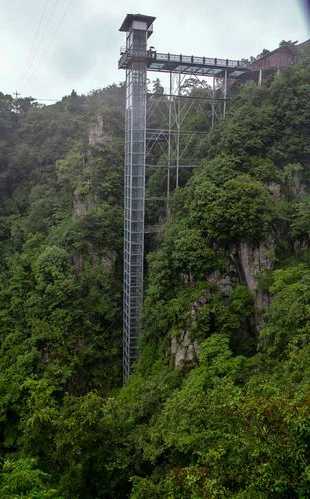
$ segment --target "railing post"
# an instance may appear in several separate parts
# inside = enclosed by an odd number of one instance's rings
[[[223,115],[224,120],[226,115],[227,93],[227,89],[228,75],[227,70],[226,68],[224,75],[224,98]]]

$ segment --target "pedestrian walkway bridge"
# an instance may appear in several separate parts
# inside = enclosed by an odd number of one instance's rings
[[[246,62],[236,60],[204,57],[190,56],[180,54],[160,53],[152,49],[146,52],[121,49],[121,57],[119,61],[119,69],[125,69],[135,62],[143,61],[146,62],[147,70],[150,71],[187,74],[191,75],[195,74],[204,76],[221,77],[225,71],[229,72],[229,76],[233,78],[237,78],[243,74],[250,71]]]

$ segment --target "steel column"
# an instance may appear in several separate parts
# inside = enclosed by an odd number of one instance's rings
[[[143,301],[143,271],[144,249],[144,216],[145,194],[145,161],[146,139],[146,62],[145,57],[146,53],[147,35],[146,31],[140,30],[131,30],[127,36],[127,50],[132,52],[136,57],[126,71],[126,106],[125,129],[125,179],[124,184],[125,188],[124,197],[124,277],[123,300],[123,364],[124,380],[128,378],[133,363],[137,357],[138,351],[138,340],[141,328],[141,316]]]
[[[223,115],[224,120],[226,116],[227,98],[227,91],[228,75],[227,70],[225,70],[224,77],[224,97],[223,114]]]

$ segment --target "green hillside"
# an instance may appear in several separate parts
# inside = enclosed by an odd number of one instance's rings
[[[200,165],[173,195],[171,214],[160,237],[149,243],[143,325],[139,360],[128,383],[122,387],[121,362],[122,328],[122,278],[123,86],[114,86],[80,97],[74,92],[53,106],[42,106],[30,99],[16,99],[0,93],[0,467],[0,498],[131,498],[135,499],[266,498],[306,498],[310,496],[310,104],[310,68],[306,62],[289,68],[259,88],[251,83],[244,85],[231,103],[227,118],[210,131],[196,158]],[[189,124],[209,130],[209,115],[189,115]],[[154,174],[153,187],[160,189],[160,179]]]

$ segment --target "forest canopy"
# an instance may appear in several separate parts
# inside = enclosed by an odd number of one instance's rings
[[[310,333],[310,70],[307,62],[289,68],[259,87],[251,83],[240,88],[230,104],[228,116],[211,130],[209,113],[188,116],[189,122],[209,131],[199,153],[192,151],[200,165],[173,195],[171,212],[160,237],[149,243],[143,325],[139,359],[127,384],[122,386],[121,359],[123,105],[124,87],[114,85],[82,97],[74,93],[52,106],[42,106],[32,99],[17,99],[0,93],[0,273],[0,498],[172,498],[305,498],[310,496],[310,463],[309,459]],[[154,174],[153,188],[161,190],[160,179]],[[153,85],[162,96],[160,81]]]

